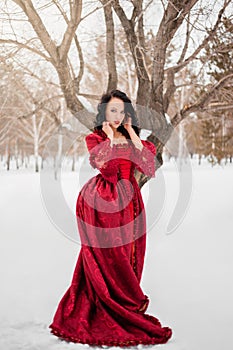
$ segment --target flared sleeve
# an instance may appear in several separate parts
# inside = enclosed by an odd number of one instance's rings
[[[144,174],[150,177],[155,177],[155,163],[156,147],[152,142],[145,140],[141,140],[143,146],[142,150],[139,149],[134,146],[132,157],[132,159],[135,165],[135,168]]]
[[[117,174],[118,172],[118,160],[114,156],[113,148],[110,146],[111,141],[108,137],[104,140],[100,135],[94,133],[87,135],[85,139],[88,150],[90,155],[89,157],[89,161],[91,165],[94,169],[97,168],[105,179],[106,180],[116,184],[118,180]]]

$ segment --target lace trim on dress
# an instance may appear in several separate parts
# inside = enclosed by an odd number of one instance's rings
[[[146,140],[141,140],[143,147],[140,151],[128,138],[126,142],[113,143],[111,147],[110,143],[110,139],[106,136],[96,134],[92,133],[86,137],[87,146],[90,153],[89,161],[93,168],[98,168],[102,174],[105,178],[107,180],[115,184],[117,183],[118,163],[119,163],[117,157],[115,157],[115,151],[119,150],[130,149],[130,159],[134,164],[135,168],[146,175],[150,177],[155,177],[155,161],[156,149],[155,145],[151,142]]]
[[[123,142],[125,143],[113,143],[113,146],[116,146],[120,148],[128,148],[129,147],[129,143],[127,142]]]
[[[53,326],[50,325],[49,328],[51,328],[51,333],[67,341],[70,341],[75,343],[79,343],[93,345],[119,346],[122,347],[126,346],[127,347],[133,346],[141,344],[146,345],[150,345],[166,343],[171,336],[172,332],[172,330],[168,327],[163,327],[164,332],[164,336],[152,337],[149,339],[139,339],[127,340],[123,341],[114,339],[110,340],[91,340],[85,337],[85,339],[80,339],[82,338],[75,337],[68,335],[63,331],[57,327]],[[158,319],[153,316],[145,314],[144,315],[145,318],[151,321],[156,325],[161,325]]]
[[[106,140],[95,146],[90,152],[90,162],[94,169],[95,168],[99,168],[97,169],[103,168],[103,169],[107,167],[107,164],[104,164],[111,160],[112,153],[112,149],[110,145],[110,139],[106,139]]]
[[[139,148],[134,147],[132,154],[132,159],[135,164],[135,168],[144,174],[150,177],[155,177],[155,161],[156,149],[155,145],[151,142],[146,140],[142,140],[143,147],[142,150],[137,149]]]
[[[118,161],[114,156],[114,148],[110,146],[110,140],[111,139],[107,138],[103,141],[99,142],[95,135],[92,134],[86,137],[87,146],[90,154],[89,159],[90,164],[93,168],[97,168],[102,174],[105,179],[115,184],[117,183],[117,179]]]

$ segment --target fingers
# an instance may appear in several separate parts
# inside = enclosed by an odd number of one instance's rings
[[[126,125],[132,125],[132,118],[130,116],[126,116],[124,123]]]

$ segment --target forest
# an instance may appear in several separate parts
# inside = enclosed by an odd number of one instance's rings
[[[231,0],[187,0],[183,1],[123,0],[75,0],[71,1],[59,0],[40,1],[24,0],[4,0],[0,6],[1,25],[0,34],[0,107],[0,150],[1,168],[9,170],[14,165],[17,169],[28,166],[32,161],[36,173],[43,167],[44,150],[52,138],[56,139],[50,147],[50,153],[55,159],[60,156],[65,143],[66,156],[72,158],[72,171],[79,156],[86,153],[84,138],[93,127],[98,102],[104,92],[117,88],[126,92],[131,98],[136,109],[140,127],[148,131],[148,139],[157,146],[157,168],[163,164],[163,155],[177,158],[196,157],[200,165],[202,159],[207,159],[212,165],[232,162],[233,146],[233,5]]]

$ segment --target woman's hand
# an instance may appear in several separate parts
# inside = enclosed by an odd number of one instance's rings
[[[129,132],[133,129],[132,126],[132,119],[131,117],[126,115],[124,124],[123,125],[125,129]]]
[[[135,131],[132,126],[132,118],[128,116],[125,118],[127,118],[124,124],[125,129],[128,131],[129,135],[131,140],[137,149],[142,150],[143,146],[142,142],[141,142],[140,138],[135,132]]]
[[[112,141],[113,139],[113,135],[114,137],[113,131],[109,123],[110,122],[104,121],[102,125],[102,130],[106,133],[107,137],[109,137]]]

